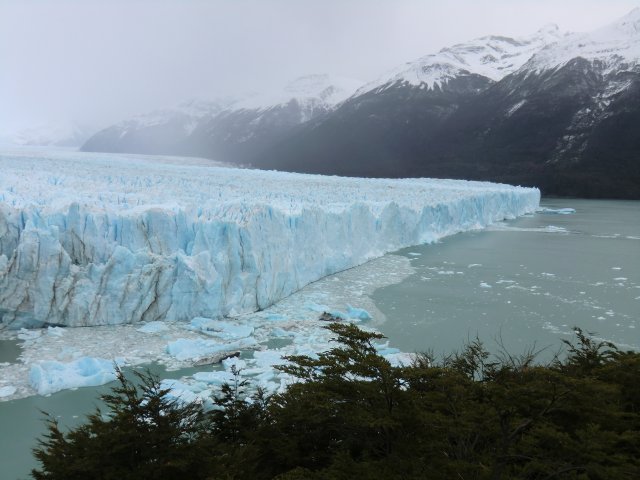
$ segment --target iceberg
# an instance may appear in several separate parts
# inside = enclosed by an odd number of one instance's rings
[[[29,374],[30,385],[41,395],[48,395],[66,389],[82,387],[103,385],[116,379],[115,365],[114,361],[100,358],[82,357],[71,362],[45,361],[33,364]]]
[[[190,360],[194,361],[220,354],[233,352],[255,347],[258,342],[252,338],[241,339],[237,341],[228,343],[220,343],[214,340],[192,339],[187,339],[181,338],[167,344],[167,353],[172,356],[181,361],[186,361]]]
[[[253,334],[254,328],[249,325],[241,325],[234,323],[200,317],[196,317],[190,321],[191,328],[207,335],[219,338],[223,340],[232,340],[249,337]]]
[[[424,179],[366,179],[319,176],[179,163],[180,158],[42,151],[0,154],[0,328],[109,325],[159,321],[189,321],[197,317],[216,319],[262,310],[322,277],[345,270],[404,247],[436,241],[442,237],[536,211],[541,193],[536,189],[483,182]]]
[[[17,389],[15,386],[10,385],[6,386],[0,387],[0,397],[8,397],[13,395],[16,393]]]

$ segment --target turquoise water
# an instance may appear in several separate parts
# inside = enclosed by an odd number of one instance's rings
[[[4,362],[15,363],[20,355],[21,351],[20,345],[22,342],[18,340],[0,340],[0,363]]]
[[[108,392],[113,384],[63,391],[47,396],[34,396],[0,403],[0,436],[2,448],[0,448],[0,479],[5,480],[32,478],[28,474],[37,464],[31,453],[32,448],[36,445],[36,441],[45,431],[43,410],[58,419],[61,425],[69,428],[79,425],[86,415],[93,412],[96,406],[102,405],[99,399],[100,395]],[[161,365],[153,364],[142,367],[163,378],[175,379],[201,371],[212,370],[211,366],[187,368],[176,371],[166,371]],[[124,369],[128,378],[133,378],[133,369]]]
[[[542,206],[556,208],[574,207],[577,213],[569,215],[538,214],[517,219],[486,231],[470,232],[447,238],[436,244],[404,249],[400,253],[411,258],[416,273],[398,284],[379,289],[374,294],[374,301],[388,319],[379,328],[390,338],[393,345],[407,351],[423,351],[431,349],[437,354],[451,352],[477,336],[494,352],[502,344],[513,353],[520,352],[535,344],[538,349],[543,348],[541,359],[549,358],[560,346],[562,338],[571,338],[572,327],[576,326],[627,348],[640,349],[640,202],[575,200],[544,200]]]

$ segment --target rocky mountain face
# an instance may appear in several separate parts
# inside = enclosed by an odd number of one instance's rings
[[[205,156],[264,168],[313,173],[379,177],[429,177],[489,180],[540,187],[545,194],[588,197],[640,198],[640,8],[614,23],[591,33],[562,34],[552,25],[524,38],[485,37],[448,48],[405,65],[333,102],[292,100],[267,103],[260,108],[231,108],[202,118],[188,136],[156,153],[174,153]],[[113,151],[124,143],[114,141],[115,132],[102,148]],[[84,148],[94,149],[93,138]]]

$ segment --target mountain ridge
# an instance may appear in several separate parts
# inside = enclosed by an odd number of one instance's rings
[[[562,34],[556,26],[548,26],[531,35],[517,39],[494,35],[451,46],[401,66],[364,85],[332,105],[292,102],[258,110],[234,110],[203,120],[188,138],[161,153],[202,156],[260,168],[350,176],[459,178],[496,181],[540,187],[545,194],[608,198],[640,198],[640,139],[634,126],[640,124],[640,8],[620,19],[594,32]],[[303,108],[319,106],[303,116]]]

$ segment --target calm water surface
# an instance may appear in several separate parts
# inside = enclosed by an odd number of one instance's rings
[[[570,338],[572,327],[576,326],[619,344],[624,348],[640,349],[640,202],[572,200],[544,200],[542,206],[555,208],[574,207],[577,213],[571,215],[539,214],[510,221],[486,231],[465,233],[444,239],[441,243],[405,249],[400,253],[410,257],[417,272],[402,283],[378,289],[374,295],[375,304],[388,318],[380,327],[395,346],[408,351],[432,350],[437,354],[459,349],[466,340],[479,336],[491,351],[501,342],[512,352],[520,352],[529,346],[548,347],[542,358],[556,351],[562,338]]]
[[[10,340],[0,339],[0,363],[4,362],[15,363],[18,359],[21,352],[20,344],[23,343],[19,340]]]
[[[38,466],[30,451],[36,445],[36,441],[45,431],[43,410],[58,419],[63,427],[72,427],[81,423],[86,415],[93,412],[96,406],[102,405],[98,398],[101,394],[108,393],[115,382],[101,387],[90,387],[61,391],[49,396],[34,396],[0,403],[0,473],[0,479],[4,480],[27,479],[31,469]],[[153,364],[143,367],[162,378],[176,379],[200,371],[212,370],[211,366],[188,368],[168,372],[161,365]],[[134,378],[133,369],[124,369],[127,377]]]

